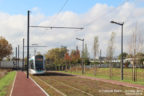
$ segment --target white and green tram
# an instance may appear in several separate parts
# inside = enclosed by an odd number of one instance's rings
[[[42,55],[36,55],[32,57],[29,59],[30,64],[29,62],[29,72],[32,74],[44,74],[46,72],[45,69],[45,57]]]

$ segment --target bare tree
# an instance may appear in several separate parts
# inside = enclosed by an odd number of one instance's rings
[[[110,70],[110,78],[112,78],[112,61],[114,53],[114,45],[115,33],[113,32],[112,31],[110,39],[108,43],[107,52],[107,59],[109,64]]]
[[[83,65],[84,69],[84,74],[86,71],[85,65],[88,64],[89,60],[89,54],[87,44],[85,42],[84,52],[83,56],[84,60],[84,67]]]
[[[94,59],[93,57],[94,61],[95,63],[96,61],[96,57],[98,53],[99,47],[99,45],[98,36],[95,36],[94,39],[93,49],[94,53]],[[94,72],[94,75],[96,75],[96,68],[97,70],[96,64],[94,64],[95,66],[94,70],[95,68]]]
[[[142,56],[137,56],[136,57],[137,53],[142,53],[143,51],[143,38],[141,32],[138,28],[138,27],[137,23],[132,32],[131,38],[130,36],[129,49],[129,54],[131,54],[131,58],[133,59],[133,63],[132,74],[132,80],[135,81],[136,81],[137,78],[136,77],[137,72],[136,71],[136,65],[141,62],[139,62],[142,58]]]

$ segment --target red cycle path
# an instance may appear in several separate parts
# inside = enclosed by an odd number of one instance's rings
[[[16,75],[15,83],[13,88],[12,95],[10,96],[46,96],[46,94],[34,83],[31,79],[27,79],[26,76],[27,75],[23,72],[19,72],[21,71],[17,72],[17,77]]]

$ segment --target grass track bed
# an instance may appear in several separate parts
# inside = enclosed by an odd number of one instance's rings
[[[45,85],[47,84],[44,84],[37,79],[40,79],[47,83],[51,85],[55,88],[62,92],[68,96],[93,96],[91,95],[96,96],[125,96],[125,92],[123,91],[128,90],[137,90],[133,88],[120,86],[111,84],[98,81],[86,79],[81,78],[69,75],[65,75],[60,73],[48,72],[47,74],[43,75],[36,76],[32,76],[33,79],[43,88],[45,88],[43,89],[51,95],[49,96],[62,96],[62,95],[58,93],[54,90],[48,86]],[[114,90],[114,89],[118,90],[122,90],[122,92],[110,92],[104,93],[106,92],[99,92],[102,90]],[[89,93],[89,95],[87,94],[85,93]],[[77,90],[78,89],[80,90]]]

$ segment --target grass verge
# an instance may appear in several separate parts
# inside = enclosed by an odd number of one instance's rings
[[[110,79],[109,76],[105,75],[96,75],[96,76],[90,73],[86,73],[83,75],[80,73],[82,72],[76,72],[66,71],[68,72],[62,71],[57,71],[60,72],[67,73],[76,75],[87,76],[92,77],[105,79],[111,80],[115,80],[123,82],[127,82],[133,84],[135,84],[144,85],[144,82],[140,81],[137,81],[135,82],[131,80],[127,80],[123,79],[125,80],[119,80],[121,79],[117,76],[114,76]]]
[[[0,96],[4,96],[7,95],[8,89],[8,88],[13,81],[16,73],[15,71],[12,71],[10,72],[2,78],[0,80]]]

